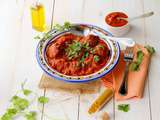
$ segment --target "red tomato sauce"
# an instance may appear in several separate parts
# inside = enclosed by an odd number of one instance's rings
[[[120,27],[125,25],[129,22],[127,20],[121,19],[117,19],[120,18],[128,18],[128,17],[125,13],[119,12],[113,12],[109,14],[108,14],[105,19],[106,23],[114,27]]]
[[[109,59],[110,55],[110,52],[108,47],[106,43],[97,36],[91,35],[85,36],[87,37],[82,36],[78,36],[73,34],[67,34],[58,38],[54,41],[47,47],[46,54],[47,61],[50,67],[63,74],[73,76],[77,76],[88,75],[96,72],[105,66],[105,65]]]

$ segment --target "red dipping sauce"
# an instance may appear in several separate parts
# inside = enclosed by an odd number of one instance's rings
[[[128,17],[125,13],[119,12],[113,12],[109,14],[108,14],[105,19],[105,22],[109,25],[115,27],[120,27],[125,25],[129,22],[128,21],[123,19],[118,19],[121,18],[128,18]]]

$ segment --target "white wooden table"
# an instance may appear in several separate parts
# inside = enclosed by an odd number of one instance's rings
[[[160,0],[41,0],[45,6],[46,10],[46,14],[47,24],[51,27],[55,23],[63,23],[64,21],[88,23],[97,25],[105,27],[104,17],[108,12],[115,11],[122,11],[126,13],[131,17],[142,13],[150,11],[154,11],[155,15],[150,18],[138,20],[132,23],[133,28],[127,36],[134,38],[138,43],[145,44],[149,44],[155,47],[157,53],[153,56],[149,71],[145,88],[144,98],[140,100],[131,100],[120,102],[118,102],[113,99],[107,104],[103,110],[108,112],[112,120],[160,120],[160,93],[159,95],[160,87],[160,76],[159,78],[160,70],[160,23]],[[2,114],[6,108],[8,104],[9,99],[14,92],[18,89],[22,81],[28,78],[27,86],[43,95],[43,90],[38,90],[38,83],[42,74],[42,71],[38,65],[36,61],[35,54],[35,49],[38,42],[32,38],[37,34],[31,27],[30,8],[30,0],[1,0],[0,7],[0,76],[0,113]],[[44,110],[48,115],[58,119],[65,120],[92,120],[92,118],[87,115],[87,111],[89,104],[97,95],[97,94],[83,96],[81,95],[64,95],[67,96],[74,96],[70,100],[56,104],[51,100],[59,98],[59,94],[52,91],[46,91],[46,96],[51,99],[49,103],[44,106]],[[129,103],[131,108],[128,113],[124,113],[117,110],[117,105],[121,103]],[[42,120],[49,120],[45,115]],[[41,115],[40,114],[38,120],[40,120]]]

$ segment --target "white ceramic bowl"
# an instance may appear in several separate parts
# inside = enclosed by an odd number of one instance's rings
[[[120,37],[123,36],[129,32],[130,28],[130,24],[128,22],[126,25],[119,27],[114,27],[108,24],[106,24],[107,26],[108,31],[114,36],[116,37]]]
[[[117,65],[120,55],[120,48],[118,43],[113,41],[109,39],[102,39],[108,46],[110,50],[111,55],[109,60],[104,67],[95,73],[83,76],[71,76],[65,75],[51,68],[48,64],[46,60],[46,50],[47,46],[55,40],[56,40],[56,38],[62,35],[69,33],[79,34],[80,32],[82,35],[84,30],[90,28],[88,29],[93,29],[97,31],[98,32],[102,33],[102,34],[111,36],[111,34],[103,29],[93,25],[83,24],[76,24],[72,27],[75,28],[68,31],[56,32],[55,30],[51,30],[48,34],[52,35],[51,36],[51,37],[46,39],[44,38],[40,41],[37,47],[36,55],[37,59],[38,62],[43,71],[50,76],[58,80],[62,80],[68,82],[72,82],[76,83],[92,81],[93,80],[97,80],[97,79],[102,77],[108,73]]]
[[[125,35],[127,32],[128,34],[129,29],[130,31],[130,26],[129,22],[126,24],[122,26],[117,26],[115,27],[108,24],[106,18],[107,20],[107,16],[109,19],[109,15],[111,18],[111,14],[117,13],[118,15],[118,13],[121,14],[119,13],[123,14],[128,17],[125,13],[121,12],[112,12],[108,14],[107,14],[105,18],[105,22],[107,26],[108,31],[114,36],[119,37]]]

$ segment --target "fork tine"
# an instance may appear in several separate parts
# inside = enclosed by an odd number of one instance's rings
[[[125,61],[129,61],[133,59],[133,47],[127,47],[124,53],[124,59]]]

